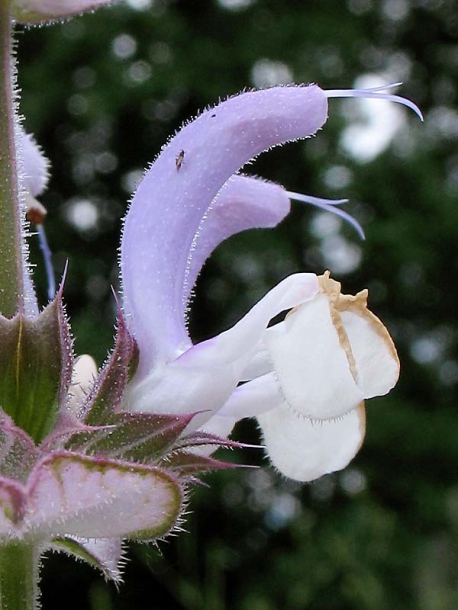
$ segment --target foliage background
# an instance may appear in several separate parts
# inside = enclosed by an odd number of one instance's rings
[[[235,322],[264,292],[289,273],[300,270],[321,272],[329,266],[350,293],[369,286],[372,309],[387,323],[396,340],[404,369],[399,384],[389,397],[368,404],[368,436],[362,451],[347,470],[303,487],[279,478],[256,451],[233,458],[263,464],[260,470],[213,474],[193,494],[186,533],[156,547],[131,546],[125,582],[119,593],[89,569],[59,555],[47,558],[43,575],[43,608],[114,609],[310,610],[455,609],[458,605],[458,529],[457,324],[458,152],[457,74],[458,60],[458,6],[454,0],[131,0],[49,28],[18,29],[19,82],[27,130],[34,132],[52,162],[52,181],[43,201],[49,211],[46,226],[57,276],[70,261],[65,293],[79,353],[90,352],[101,363],[112,343],[114,315],[110,284],[117,285],[117,247],[126,203],[143,170],[181,123],[203,107],[247,87],[272,85],[281,82],[317,82],[325,88],[353,87],[357,76],[372,74],[386,82],[405,81],[401,93],[418,102],[426,116],[422,125],[407,109],[380,122],[377,133],[389,136],[390,145],[369,160],[354,153],[362,133],[348,130],[361,115],[358,102],[331,100],[331,118],[318,138],[276,149],[262,156],[247,170],[281,183],[289,189],[322,196],[351,198],[347,209],[363,223],[368,239],[362,244],[353,230],[296,203],[289,218],[275,231],[253,232],[232,238],[215,253],[200,279],[190,325],[195,339],[210,336]],[[31,240],[40,294],[45,301],[45,278],[37,243]],[[250,443],[258,439],[255,427],[245,422],[237,431],[237,437]],[[378,140],[366,123],[367,150]]]

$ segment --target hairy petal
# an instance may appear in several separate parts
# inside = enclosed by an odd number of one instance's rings
[[[280,87],[247,93],[234,97],[207,111],[186,126],[171,140],[148,171],[137,190],[126,218],[121,248],[121,267],[124,295],[124,308],[129,317],[130,327],[139,345],[140,352],[139,375],[143,375],[157,361],[171,361],[191,345],[185,326],[185,310],[189,289],[185,288],[190,266],[190,256],[203,219],[222,187],[244,164],[257,155],[275,145],[312,135],[323,125],[327,117],[327,98],[322,90],[313,85],[305,87]]]
[[[361,447],[365,434],[365,413],[364,404],[360,405],[344,417],[334,421],[315,421],[295,415],[284,405],[258,416],[266,449],[273,465],[284,475],[297,481],[306,482],[314,480],[322,476],[345,468]]]

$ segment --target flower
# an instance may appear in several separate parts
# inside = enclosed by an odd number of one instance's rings
[[[121,250],[121,271],[126,322],[139,347],[139,367],[124,396],[125,408],[131,411],[180,414],[199,410],[191,425],[226,436],[239,418],[256,416],[262,427],[268,451],[276,467],[288,477],[306,481],[344,467],[358,450],[364,435],[364,398],[387,393],[396,382],[399,364],[392,342],[383,326],[365,307],[365,294],[341,298],[337,282],[305,273],[292,275],[278,284],[232,328],[207,341],[193,345],[186,329],[186,311],[191,291],[201,267],[214,247],[232,234],[249,228],[274,226],[289,212],[289,193],[280,186],[237,174],[240,168],[259,153],[281,143],[313,135],[326,123],[329,97],[362,96],[387,98],[417,109],[410,101],[375,90],[325,92],[316,85],[279,87],[241,94],[205,111],[175,135],[148,170],[134,196],[125,221]],[[283,323],[268,330],[269,321],[281,312],[294,309]]]
[[[190,433],[186,430],[195,414],[165,415],[126,413],[121,408],[121,399],[137,355],[136,345],[119,314],[116,342],[112,353],[99,374],[91,357],[74,359],[69,325],[64,312],[61,289],[44,310],[39,312],[30,282],[30,305],[10,319],[0,315],[0,512],[0,537],[4,543],[25,543],[34,547],[38,556],[49,548],[63,550],[100,568],[108,578],[118,580],[123,539],[152,540],[162,537],[179,526],[185,505],[187,483],[200,473],[227,465],[208,457],[195,455],[191,449],[204,445],[232,444],[203,433]],[[39,194],[45,186],[47,163],[31,137],[20,132],[18,136],[20,187],[26,199]]]
[[[58,19],[70,17],[84,12],[91,11],[103,5],[111,4],[112,0],[10,0],[10,8],[12,18],[21,23],[28,24],[46,22]]]

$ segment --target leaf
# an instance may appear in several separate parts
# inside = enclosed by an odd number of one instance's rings
[[[54,539],[51,548],[57,551],[61,551],[80,559],[100,570],[106,578],[117,582],[121,582],[121,574],[120,567],[122,560],[122,542],[120,538],[87,539],[79,538],[72,538],[68,536]]]
[[[85,406],[86,414],[85,421],[86,425],[94,426],[110,424],[120,406],[123,393],[126,385],[136,365],[137,359],[137,350],[135,342],[126,327],[121,312],[118,312],[118,325],[115,345],[112,353],[88,396]]]
[[[30,479],[29,498],[25,520],[30,529],[54,535],[74,536],[88,538],[112,538],[119,537],[140,540],[152,540],[165,535],[176,525],[183,508],[183,491],[176,478],[156,467],[135,465],[120,461],[94,458],[63,452],[46,458],[37,466]]]
[[[61,402],[66,394],[71,380],[72,352],[68,324],[63,310],[61,293],[50,303],[38,317],[31,319],[19,314],[10,320],[0,315],[0,408],[12,418],[17,426],[23,429],[38,445],[52,428],[56,420]]]

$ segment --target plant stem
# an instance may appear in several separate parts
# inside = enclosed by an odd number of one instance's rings
[[[15,89],[15,74],[12,35],[13,26],[8,10],[9,2],[0,2],[0,254],[1,258],[0,273],[0,312],[5,316],[10,317],[24,308],[24,278],[25,268],[23,260],[22,239],[22,216],[18,180],[15,133],[16,110]]]
[[[39,554],[35,545],[22,541],[13,541],[0,545],[0,610],[38,610],[38,598],[39,594],[38,583],[38,568]]]

